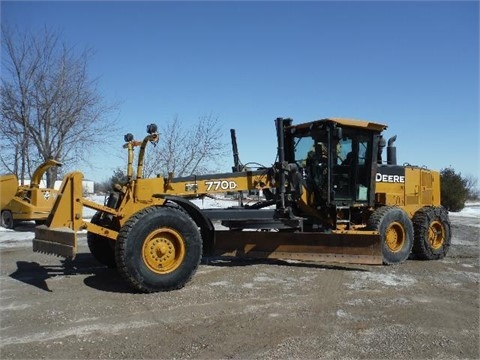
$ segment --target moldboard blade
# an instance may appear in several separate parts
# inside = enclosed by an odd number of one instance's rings
[[[216,231],[215,236],[215,248],[214,253],[218,255],[257,258],[302,260],[338,263],[378,265],[382,263],[381,241],[378,233],[371,232],[333,233],[326,234],[322,233],[281,232],[247,231]]]

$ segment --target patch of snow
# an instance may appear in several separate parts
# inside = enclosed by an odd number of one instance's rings
[[[361,306],[366,304],[369,305],[373,304],[373,301],[370,299],[365,299],[367,300],[356,298],[351,300],[350,300],[344,303],[347,305],[352,306]]]
[[[480,222],[480,203],[467,203],[463,209],[461,211],[457,212],[449,212],[449,216],[454,217],[462,217],[475,218],[477,219],[476,223]]]
[[[476,246],[479,242],[480,239],[478,237],[474,238],[468,238],[461,239],[455,236],[455,234],[454,232],[452,238],[451,242],[453,245],[472,246]]]
[[[375,288],[380,284],[382,286],[391,287],[395,287],[404,286],[408,287],[416,283],[417,281],[414,277],[406,275],[398,275],[391,273],[362,272],[353,274],[353,282],[346,285],[348,288],[354,290],[359,290],[372,287],[373,283]]]
[[[412,299],[414,302],[421,303],[430,303],[433,301],[429,298],[428,298],[420,296],[413,296]]]
[[[2,305],[0,308],[3,311],[22,310],[24,310],[32,306],[28,305],[29,304],[18,304],[15,302],[12,303],[8,305]]]
[[[266,282],[268,283],[272,282],[273,279],[267,276],[262,274],[263,275],[256,276],[253,280],[256,282]]]
[[[33,231],[34,229],[34,224],[32,221],[31,227],[32,231],[17,231],[0,227],[0,249],[7,248],[22,247],[31,246],[34,235]]]
[[[8,338],[4,337],[0,337],[0,347],[6,346],[12,344],[24,344],[36,342],[43,342],[55,340],[54,343],[62,344],[64,342],[56,340],[60,338],[65,338],[73,336],[79,337],[94,336],[99,336],[102,334],[112,334],[117,335],[127,330],[144,328],[156,325],[156,322],[150,321],[128,321],[128,322],[113,324],[96,324],[72,327],[65,330],[61,330],[45,332],[28,333],[24,336],[16,336]]]
[[[201,198],[189,200],[196,205],[201,209],[222,208],[232,207],[237,206],[239,205],[238,200],[231,199],[222,197],[208,198],[210,197],[204,197],[202,200]]]
[[[214,282],[209,284],[209,285],[214,286],[229,286],[230,284],[230,282],[226,281],[217,281],[219,282]]]

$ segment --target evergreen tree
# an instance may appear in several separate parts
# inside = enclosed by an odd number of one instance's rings
[[[467,179],[462,178],[461,174],[455,172],[453,168],[446,168],[441,170],[440,174],[441,182],[441,204],[449,211],[457,212],[463,209],[469,194],[469,190],[467,185]]]

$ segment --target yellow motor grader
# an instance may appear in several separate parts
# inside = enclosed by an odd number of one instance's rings
[[[55,166],[62,166],[62,163],[52,159],[41,164],[35,171],[28,186],[19,186],[17,176],[13,174],[0,175],[0,213],[1,211],[0,225],[6,228],[12,229],[16,221],[20,221],[35,220],[37,224],[45,222],[49,215],[55,201],[57,194],[57,190],[49,188],[40,188],[40,183],[43,176],[48,169]]]
[[[450,245],[451,234],[448,213],[440,204],[440,178],[438,172],[411,165],[396,165],[395,136],[386,142],[381,135],[387,125],[364,121],[331,118],[295,125],[291,119],[277,118],[275,122],[278,142],[278,156],[272,167],[250,169],[240,164],[233,130],[234,165],[230,173],[174,177],[143,178],[143,161],[147,145],[158,141],[157,127],[153,123],[147,127],[148,135],[141,141],[135,141],[132,134],[125,135],[125,146],[128,150],[127,184],[116,186],[104,206],[82,198],[82,173],[74,172],[65,176],[59,195],[46,225],[36,227],[32,250],[67,257],[74,257],[77,250],[77,231],[86,229],[89,249],[95,258],[104,265],[117,268],[124,279],[136,290],[142,292],[166,291],[183,287],[196,271],[202,256],[222,255],[364,264],[398,264],[413,256],[423,259],[439,259],[445,256]],[[263,192],[265,199],[252,204],[234,206],[222,209],[201,209],[189,200],[218,193],[251,191],[257,189]],[[83,206],[97,210],[90,223],[82,219]],[[135,147],[140,147],[136,176],[132,176]],[[214,223],[221,223],[226,230],[215,230]],[[388,152],[386,162],[381,158],[385,146]]]

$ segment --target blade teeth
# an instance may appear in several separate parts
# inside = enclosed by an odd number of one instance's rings
[[[36,252],[59,257],[68,258],[74,258],[76,253],[75,248],[61,244],[54,243],[37,239],[33,239],[33,251]]]
[[[56,253],[44,250],[37,249],[33,249],[33,252],[39,253],[47,255],[52,255],[58,257],[62,257],[66,258],[68,257],[57,253]]]

